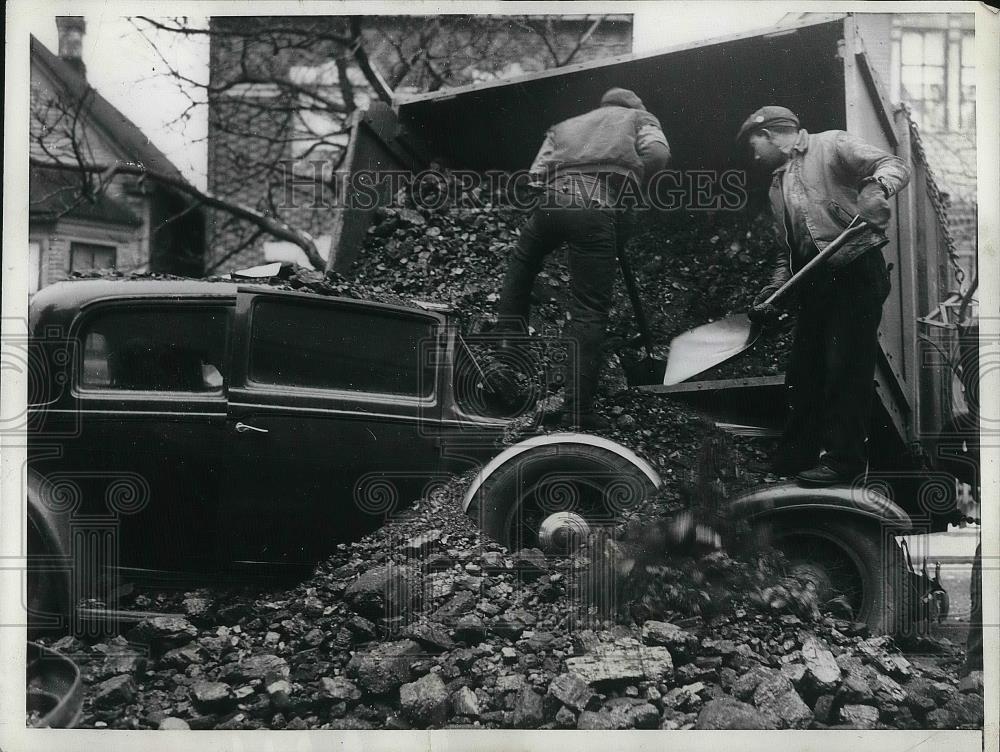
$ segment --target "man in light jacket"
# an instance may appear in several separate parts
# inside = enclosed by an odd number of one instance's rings
[[[620,200],[626,192],[637,197],[636,188],[653,173],[665,167],[671,153],[657,118],[645,110],[641,99],[628,89],[614,88],[605,92],[597,109],[556,124],[548,132],[531,168],[532,181],[542,190],[539,202],[523,229],[509,261],[501,293],[497,331],[526,332],[532,286],[548,254],[565,241],[569,246],[570,288],[572,297],[565,334],[576,346],[568,367],[564,411],[548,416],[546,421],[590,429],[609,428],[609,422],[595,412],[593,404],[602,361],[602,349],[617,266],[616,246],[625,242],[627,210]]]
[[[748,145],[753,161],[772,172],[769,199],[780,247],[773,278],[757,297],[749,315],[757,321],[772,318],[777,312],[762,302],[843,231],[857,214],[869,224],[865,231],[846,243],[800,291],[794,341],[786,375],[789,414],[774,470],[783,475],[795,475],[801,483],[818,486],[852,482],[867,469],[866,443],[871,407],[882,306],[890,290],[890,279],[881,249],[888,241],[884,234],[890,219],[889,199],[907,185],[910,171],[902,160],[842,130],[812,134],[800,128],[798,118],[784,106],[766,106],[751,115],[742,126],[736,139]]]

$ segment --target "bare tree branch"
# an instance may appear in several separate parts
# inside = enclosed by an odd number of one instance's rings
[[[258,227],[249,237],[226,252],[226,254],[207,267],[206,271],[210,273],[216,270],[231,258],[250,247],[260,238],[266,233]]]
[[[562,67],[568,65],[573,59],[582,47],[591,37],[597,30],[605,19],[605,16],[600,16],[594,21],[585,33],[578,38],[573,48],[567,56],[560,62],[558,62],[556,67]]]
[[[33,158],[29,161],[32,166],[100,174],[108,177],[118,174],[130,175],[148,178],[186,194],[203,204],[212,208],[221,209],[239,218],[250,222],[271,236],[294,243],[304,251],[311,264],[318,269],[325,268],[325,262],[319,254],[313,239],[308,233],[294,228],[279,219],[268,216],[251,208],[228,201],[202,191],[182,180],[133,162],[118,161],[110,165],[52,164]]]
[[[91,168],[80,169],[79,201],[95,200],[117,175],[141,175],[169,186],[223,215],[212,226],[212,238],[230,259],[234,248],[248,248],[264,234],[290,241],[301,247],[315,268],[325,267],[310,233],[291,227],[302,225],[317,234],[328,231],[329,212],[303,211],[298,200],[318,187],[337,189],[336,171],[343,168],[353,112],[370,98],[392,104],[394,89],[431,91],[507,74],[513,67],[551,67],[569,64],[590,43],[606,16],[568,22],[549,17],[470,15],[424,16],[352,16],[218,17],[206,27],[193,27],[186,18],[133,17],[133,25],[155,51],[160,75],[172,81],[185,97],[179,112],[169,125],[182,133],[202,107],[208,110],[211,190],[204,192],[151,173],[142,166],[108,165],[104,175]],[[33,126],[32,155],[77,167],[94,161],[73,128],[68,109],[55,134]],[[211,42],[210,74],[202,80],[179,65],[168,46],[170,36]],[[328,160],[321,173],[309,170],[318,159]],[[275,199],[292,196],[289,206]]]
[[[379,73],[375,70],[370,61],[367,52],[364,47],[360,21],[357,16],[352,16],[350,20],[351,36],[352,36],[351,45],[354,58],[365,77],[380,100],[388,103],[392,103],[392,92]]]

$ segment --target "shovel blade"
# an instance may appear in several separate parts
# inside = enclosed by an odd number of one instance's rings
[[[698,327],[678,336],[671,342],[663,384],[668,385],[677,384],[725,362],[748,349],[760,335],[760,327],[752,324],[745,314],[738,314]]]

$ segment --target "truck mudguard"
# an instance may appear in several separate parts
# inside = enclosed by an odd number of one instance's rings
[[[821,511],[842,513],[846,515],[859,515],[903,529],[912,528],[912,521],[905,511],[875,488],[859,485],[822,488],[806,488],[793,483],[786,483],[757,489],[733,500],[729,507],[736,515],[753,518],[794,511],[816,512]]]

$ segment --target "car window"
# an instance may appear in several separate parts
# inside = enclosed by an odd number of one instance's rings
[[[82,331],[83,355],[78,384],[87,389],[184,392],[221,392],[224,385],[224,353],[229,310],[223,307],[143,306],[100,311],[86,322]]]
[[[251,314],[250,380],[258,383],[343,391],[426,397],[434,392],[434,372],[428,355],[434,350],[435,322],[424,317],[347,305],[336,306],[258,299]]]

